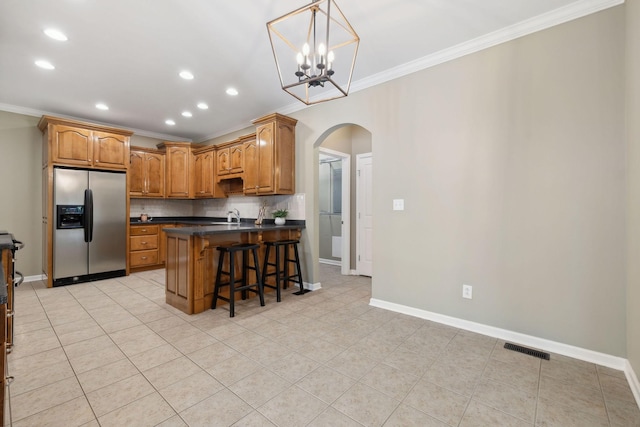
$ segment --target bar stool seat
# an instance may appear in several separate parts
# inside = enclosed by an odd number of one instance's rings
[[[299,240],[287,240],[267,241],[263,242],[265,246],[265,254],[263,264],[262,278],[263,286],[276,290],[277,303],[281,301],[281,288],[287,289],[289,282],[298,284],[300,291],[293,293],[296,295],[301,295],[310,291],[304,288],[301,271],[298,248]],[[269,258],[272,247],[275,251],[275,261],[271,262]],[[274,275],[275,279],[274,284],[267,284],[267,278]],[[289,274],[289,266],[293,266],[292,274]],[[293,248],[293,258],[290,257],[290,252]],[[280,256],[283,251],[283,257]],[[270,272],[270,267],[273,267]]]
[[[242,299],[247,299],[247,291],[255,293],[259,296],[261,306],[265,306],[264,295],[263,280],[260,271],[259,259],[257,253],[259,245],[250,243],[236,243],[232,244],[218,246],[219,256],[218,265],[214,288],[214,294],[212,304],[212,309],[215,309],[219,299],[230,303],[230,317],[234,317],[235,301],[235,292],[242,291]],[[241,277],[236,278],[235,271],[235,260],[237,252],[242,254],[240,267],[241,269]],[[256,283],[249,283],[248,278],[249,270],[255,271]],[[220,289],[225,286],[229,286],[229,298],[220,295]],[[223,270],[224,258],[227,253],[229,256],[229,271]],[[253,260],[253,265],[249,264],[249,254],[252,254]],[[224,276],[229,280],[223,281]]]

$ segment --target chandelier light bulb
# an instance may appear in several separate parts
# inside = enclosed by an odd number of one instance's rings
[[[318,53],[320,56],[324,56],[326,52],[326,48],[324,44],[322,43],[321,42],[318,48]]]
[[[310,52],[310,48],[308,43],[306,43],[303,45],[302,52],[305,57],[307,57],[308,56]]]

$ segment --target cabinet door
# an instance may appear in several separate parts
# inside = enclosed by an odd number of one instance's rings
[[[191,154],[189,149],[185,147],[168,147],[166,158],[167,165],[166,169],[167,177],[167,192],[166,196],[172,198],[190,198],[190,162]]]
[[[228,148],[217,151],[216,171],[218,176],[222,176],[226,175],[230,173],[230,152]]]
[[[248,142],[244,145],[244,173],[243,177],[244,185],[244,194],[256,194],[258,187],[258,177],[257,173],[258,169],[258,149],[256,140]]]
[[[129,195],[135,197],[139,197],[144,195],[144,184],[145,182],[144,171],[145,153],[137,151],[131,151],[130,155],[129,176]]]
[[[93,132],[94,143],[93,154],[94,166],[102,168],[126,169],[127,165],[129,148],[129,138],[121,135],[99,132]]]
[[[194,163],[195,189],[195,197],[199,198],[212,197],[214,196],[213,191],[213,153],[209,151],[204,153],[201,153],[195,156]]]
[[[52,160],[56,163],[62,163],[70,165],[89,166],[92,164],[93,153],[92,134],[89,130],[61,125],[54,125],[50,134],[51,142]]]
[[[258,127],[256,132],[257,162],[257,194],[268,194],[275,192],[274,179],[274,167],[275,133],[275,123],[269,123]]]
[[[145,167],[146,189],[146,196],[151,197],[164,197],[165,193],[165,158],[163,154],[149,153],[145,153]]]
[[[244,164],[243,147],[242,143],[229,148],[229,169],[230,173],[241,173],[243,170]]]

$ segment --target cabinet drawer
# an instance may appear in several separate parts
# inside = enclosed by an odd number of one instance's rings
[[[133,251],[143,250],[158,249],[158,234],[154,235],[150,235],[130,236],[130,250]]]
[[[146,225],[144,226],[131,226],[130,231],[131,236],[146,235],[151,235],[156,234],[156,236],[159,232],[159,226],[157,225]]]
[[[130,253],[130,267],[137,267],[150,265],[154,265],[158,263],[158,250],[147,250],[145,251],[139,251]]]

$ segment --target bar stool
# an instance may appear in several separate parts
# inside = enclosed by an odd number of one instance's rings
[[[235,291],[242,291],[242,300],[246,299],[248,290],[259,295],[261,307],[265,305],[263,284],[257,252],[259,245],[250,243],[236,243],[228,245],[218,246],[219,257],[212,304],[212,309],[215,309],[218,299],[229,302],[230,306],[230,317],[234,317],[235,301]],[[242,252],[241,266],[242,278],[235,278],[235,257],[238,252]],[[249,270],[254,270],[256,277],[256,283],[248,283],[248,278]],[[229,286],[229,297],[224,297],[219,295],[220,289],[225,286]],[[225,254],[229,254],[229,270],[224,272],[223,268]],[[249,258],[250,252],[253,256],[253,265],[249,265]],[[227,277],[228,281],[222,281],[224,275]],[[235,285],[240,282],[240,286]]]
[[[281,301],[281,287],[287,289],[289,282],[297,283],[299,287],[299,291],[294,293],[294,295],[301,295],[310,291],[304,288],[301,271],[298,249],[299,240],[280,240],[276,241],[267,241],[263,242],[265,246],[265,255],[263,265],[262,278],[263,286],[271,288],[276,290],[277,303]],[[275,251],[275,262],[270,262],[269,257],[272,246]],[[267,278],[271,276],[275,276],[275,284],[267,284]],[[292,274],[288,274],[288,266],[293,263],[293,269]],[[293,249],[294,258],[290,259],[290,248]],[[284,252],[284,261],[281,257],[281,252]],[[269,267],[274,267],[270,273]]]

